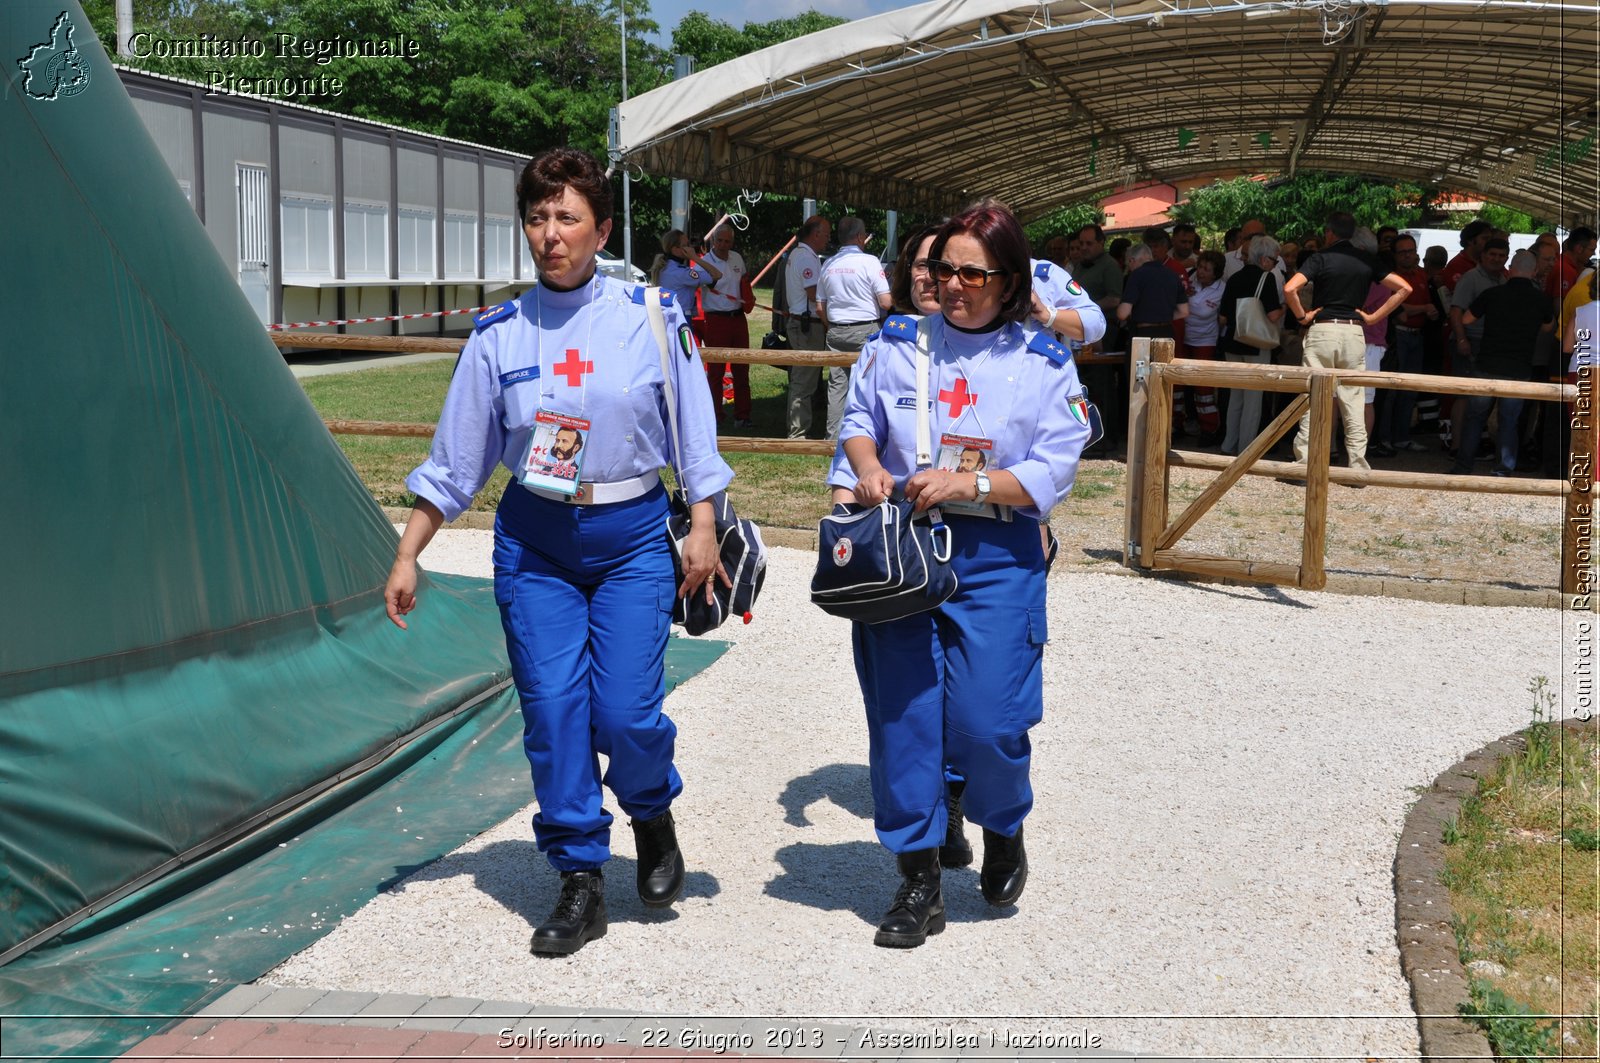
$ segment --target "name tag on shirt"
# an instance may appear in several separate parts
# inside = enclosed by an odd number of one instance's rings
[[[900,396],[896,401],[896,408],[916,410],[916,399],[914,395]],[[927,404],[930,410],[933,406],[933,402],[930,397]]]
[[[503,388],[515,383],[537,379],[540,374],[540,369],[537,365],[511,371],[500,375],[499,380],[501,387]]]

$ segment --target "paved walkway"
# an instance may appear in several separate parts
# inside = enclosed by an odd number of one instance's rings
[[[913,1035],[882,1028],[754,1018],[652,1016],[598,1007],[578,1010],[466,998],[247,986],[238,987],[195,1016],[144,1042],[123,1058],[191,1063],[201,1059],[235,1059],[409,1061],[433,1058],[619,1060],[640,1055],[657,1060],[737,1059],[742,1058],[871,1063],[918,1060],[1154,1059],[1081,1047],[1094,1038],[1089,1030],[1047,1030],[1038,1021],[1013,1044],[961,1029]],[[1048,1038],[1051,1043],[1022,1047],[1023,1037]]]

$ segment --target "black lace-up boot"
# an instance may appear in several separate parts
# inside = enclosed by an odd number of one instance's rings
[[[962,797],[965,787],[965,781],[949,781],[946,788],[947,828],[945,840],[939,851],[939,858],[942,868],[965,867],[973,863],[974,853],[964,834],[965,823],[962,808]]]
[[[1024,845],[1022,828],[1020,824],[1014,836],[1007,837],[987,829],[983,830],[984,853],[980,876],[980,886],[982,894],[988,903],[997,907],[1005,907],[1016,903],[1022,894],[1028,877],[1028,863]]]
[[[939,849],[927,849],[898,854],[898,867],[904,879],[875,935],[875,945],[893,948],[914,948],[924,943],[928,935],[942,932],[946,922],[945,907],[942,899]]]
[[[682,892],[685,876],[685,865],[678,846],[672,815],[669,811],[650,821],[629,820],[635,836],[637,859],[637,885],[640,898],[646,906],[656,908],[670,906]]]
[[[577,951],[587,942],[604,936],[607,930],[607,917],[603,893],[603,875],[597,870],[562,872],[562,891],[549,918],[533,932],[530,947],[532,953],[542,955],[569,955]]]

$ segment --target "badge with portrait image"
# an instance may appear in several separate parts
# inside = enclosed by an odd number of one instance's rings
[[[536,413],[535,423],[526,448],[518,464],[518,480],[527,487],[557,492],[566,495],[576,495],[579,491],[584,453],[589,440],[591,421],[542,409]]]
[[[941,435],[935,467],[941,470],[965,473],[973,473],[989,470],[993,454],[993,441],[987,438],[945,433]],[[968,501],[949,501],[942,503],[943,507],[954,512],[971,512],[987,510],[987,505]]]

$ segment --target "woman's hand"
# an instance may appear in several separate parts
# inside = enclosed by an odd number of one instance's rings
[[[408,625],[403,617],[416,607],[417,574],[415,561],[397,558],[393,564],[385,586],[384,595],[387,616],[398,628],[407,629]]]
[[[934,469],[917,472],[906,483],[906,497],[914,501],[914,512],[921,512],[931,507],[952,501],[974,501],[977,495],[976,474]]]
[[[1035,290],[1031,295],[1030,315],[1035,324],[1042,328],[1048,328],[1052,326],[1057,310],[1046,305]]]
[[[417,571],[416,560],[444,522],[443,514],[433,503],[418,497],[401,536],[396,553],[396,557],[385,585],[384,598],[387,616],[398,628],[407,629],[407,624],[402,618],[416,607]]]
[[[855,500],[865,506],[876,506],[892,494],[895,488],[895,480],[881,465],[859,476],[854,491]]]
[[[678,598],[686,598],[704,587],[706,603],[711,604],[714,600],[714,584],[711,578],[713,573],[720,578],[724,586],[731,587],[732,583],[719,558],[713,522],[708,511],[705,519],[692,518],[691,529],[684,543],[682,554],[684,579],[677,592]]]

